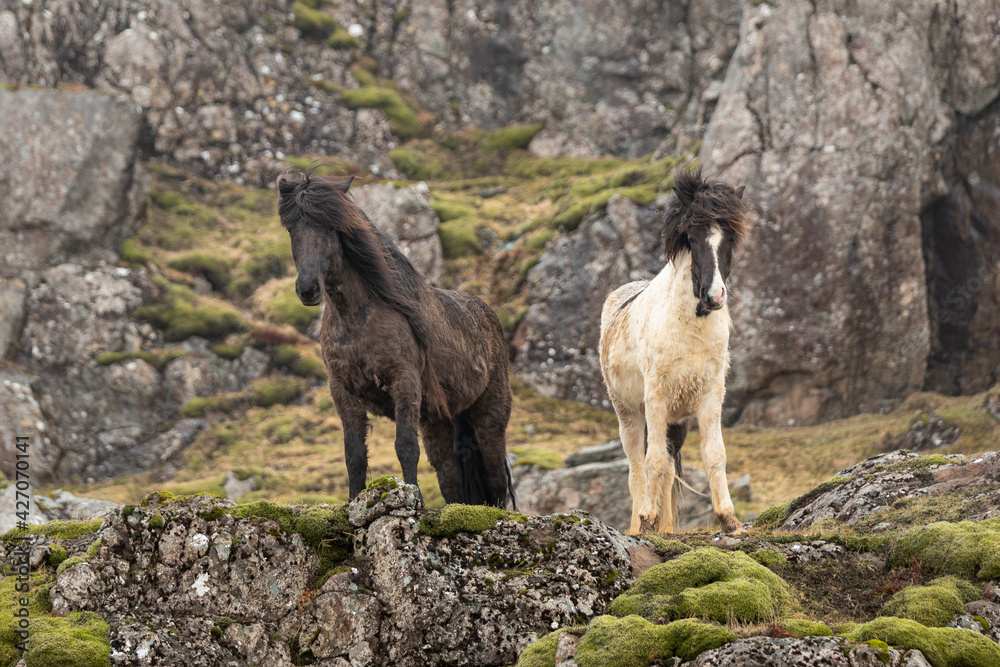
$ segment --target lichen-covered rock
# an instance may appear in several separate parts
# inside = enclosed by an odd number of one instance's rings
[[[537,634],[601,614],[610,600],[625,589],[630,577],[629,547],[635,543],[582,514],[561,517],[514,518],[496,520],[476,535],[460,531],[452,537],[437,538],[421,535],[416,519],[386,516],[376,520],[366,530],[364,552],[370,560],[372,584],[382,602],[384,613],[380,636],[387,661],[400,664],[430,665],[462,663],[488,665],[510,664]]]
[[[412,517],[423,507],[419,488],[415,485],[408,485],[398,478],[392,477],[382,477],[369,484],[367,489],[356,497],[349,505],[347,510],[349,523],[356,527],[363,527],[388,514],[401,517]]]
[[[983,519],[995,516],[1000,505],[1000,493],[989,480],[995,479],[1000,472],[1000,452],[987,452],[971,458],[960,455],[937,455],[921,456],[913,452],[898,451],[876,456],[840,472],[829,480],[796,499],[764,511],[755,519],[755,525],[777,527],[788,530],[802,530],[823,521],[833,521],[854,526],[873,527],[887,522],[894,526],[902,519],[894,509],[902,510],[917,498],[936,496],[949,504],[949,515],[955,518]]]
[[[78,92],[24,88],[13,90],[0,87],[0,154],[5,156],[0,166],[0,199],[7,203],[0,211],[0,265],[4,273],[18,272],[22,278],[45,268],[66,262],[95,265],[102,260],[113,261],[119,244],[136,230],[144,214],[147,183],[139,157],[140,116],[129,102],[114,96],[90,91]],[[11,82],[5,75],[0,65],[0,81]],[[0,38],[0,52],[10,47]]]
[[[870,667],[874,665],[884,665],[888,667],[915,667],[927,665],[919,651],[894,649],[885,645],[852,644],[838,637],[768,638],[763,636],[737,640],[720,648],[704,652],[692,663],[692,667]]]
[[[967,627],[990,637],[994,641],[1000,643],[1000,604],[984,600],[976,600],[965,604],[963,616],[972,618]],[[960,625],[953,622],[948,625]],[[963,623],[960,627],[966,627]]]
[[[362,186],[351,191],[358,205],[374,223],[379,230],[386,234],[429,282],[436,283],[441,276],[443,268],[443,253],[438,231],[439,218],[426,199],[413,188],[399,187],[391,183]]]
[[[0,275],[0,359],[5,357],[12,343],[19,339],[24,317],[25,300],[27,289],[23,280],[16,278],[5,278]]]
[[[18,436],[28,438],[31,467],[31,477],[37,482],[50,478],[59,460],[59,450],[53,441],[50,426],[32,386],[39,378],[0,366],[0,472],[10,478],[14,477],[17,453],[23,453],[16,448]],[[9,529],[16,520],[12,512],[0,514],[0,525]],[[13,499],[13,489],[10,493]]]
[[[727,182],[745,184],[755,203],[755,222],[732,272],[733,318],[740,332],[732,348],[733,375],[726,389],[732,417],[768,425],[807,424],[888,406],[918,388],[950,392],[981,392],[995,376],[1000,337],[994,323],[1000,310],[1000,285],[996,279],[1000,247],[996,235],[978,241],[979,220],[993,219],[998,206],[992,194],[1000,181],[996,167],[999,71],[990,50],[1000,42],[994,25],[981,20],[982,15],[998,16],[991,2],[943,6],[935,0],[908,3],[903,13],[895,3],[849,4],[826,1],[793,0],[776,3],[745,3],[740,37],[700,152],[707,170]]]

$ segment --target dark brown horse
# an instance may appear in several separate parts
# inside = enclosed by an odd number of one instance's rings
[[[352,499],[366,487],[368,412],[396,420],[395,446],[406,483],[417,484],[418,427],[445,501],[505,506],[508,492],[514,502],[507,459],[505,432],[513,401],[508,381],[508,351],[499,320],[490,307],[479,298],[462,292],[437,289],[428,284],[403,254],[376,228],[348,193],[353,177],[338,183],[314,175],[311,169],[303,173],[285,173],[277,179],[281,225],[289,232],[297,271],[296,292],[304,305],[315,306],[325,299],[320,339],[332,397],[343,423],[345,453]]]

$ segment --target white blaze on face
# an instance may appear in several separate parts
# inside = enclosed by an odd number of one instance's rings
[[[709,236],[708,241],[711,248],[714,264],[714,271],[711,283],[708,292],[708,296],[717,304],[723,304],[726,299],[726,290],[724,282],[720,272],[720,264],[718,254],[718,250],[724,235],[720,229],[715,228]]]

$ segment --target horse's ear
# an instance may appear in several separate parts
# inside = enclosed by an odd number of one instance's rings
[[[740,186],[740,187],[736,189],[735,194],[737,198],[741,200],[745,190],[745,186]]]
[[[294,178],[287,170],[277,177],[276,184],[280,196],[287,196],[292,194],[300,184],[302,180]]]
[[[332,183],[332,186],[336,189],[346,194],[349,190],[352,183],[355,178],[356,177],[352,175],[348,177],[343,181]]]
[[[683,208],[692,204],[693,198],[676,187],[672,189],[674,194]]]

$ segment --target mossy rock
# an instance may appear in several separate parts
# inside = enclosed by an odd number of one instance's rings
[[[250,405],[264,407],[280,404],[284,405],[293,402],[301,393],[303,388],[300,380],[284,379],[277,379],[269,381],[259,382],[253,389],[250,395]]]
[[[419,526],[419,533],[436,537],[451,537],[461,532],[470,533],[479,533],[494,527],[498,521],[523,516],[494,507],[475,505],[451,504],[439,510],[431,510],[424,514]]]
[[[347,50],[356,49],[361,47],[361,43],[357,38],[353,36],[345,29],[339,23],[335,22],[332,32],[327,39],[327,45],[334,49],[340,49]]]
[[[527,148],[534,136],[544,127],[541,123],[531,125],[521,125],[502,128],[484,133],[482,143],[487,150],[498,151],[508,151]]]
[[[134,311],[136,317],[147,321],[154,326],[164,331],[164,339],[174,342],[185,340],[192,336],[199,336],[211,340],[218,340],[230,334],[246,330],[249,325],[240,313],[228,306],[216,303],[202,303],[199,297],[187,288],[160,280],[155,282],[164,290],[159,304],[139,308]]]
[[[158,372],[162,372],[169,363],[185,355],[183,350],[175,348],[151,351],[115,351],[103,352],[96,357],[96,363],[105,366],[136,360],[141,360],[153,366]]]
[[[152,254],[137,241],[134,239],[127,239],[120,245],[119,255],[122,262],[135,265],[145,265],[154,262]]]
[[[982,522],[963,521],[958,523],[940,522],[912,529],[904,533],[890,552],[889,563],[895,566],[905,566],[915,558],[927,569],[937,574],[951,574],[964,579],[978,578],[984,580],[1000,578],[1000,519],[990,519]]]
[[[455,259],[474,254],[480,254],[485,250],[478,234],[480,223],[478,219],[471,217],[462,217],[439,224],[438,233],[442,246],[443,255],[447,259]]]
[[[212,412],[216,412],[227,413],[232,411],[235,406],[234,401],[230,397],[220,396],[215,397],[194,397],[185,402],[180,409],[181,414],[185,417],[192,418],[198,418]]]
[[[737,639],[736,634],[725,628],[693,619],[678,620],[666,625],[656,625],[639,616],[631,615],[619,619],[611,616],[598,616],[590,622],[586,633],[577,645],[576,661],[580,667],[646,667],[655,660],[668,661],[676,657],[684,661],[693,660],[704,651],[714,649]]]
[[[515,466],[532,466],[547,470],[555,469],[564,467],[565,463],[563,455],[548,449],[530,446],[515,447],[512,451],[517,457],[513,465]]]
[[[775,567],[787,564],[787,558],[778,550],[771,548],[764,548],[749,554],[755,561],[766,567]]]
[[[823,494],[854,479],[846,476],[834,476],[805,493],[792,500],[769,508],[761,512],[754,521],[753,526],[763,530],[772,530],[781,527],[795,511],[811,502]]]
[[[341,100],[349,109],[370,108],[382,109],[388,117],[390,128],[395,135],[404,140],[415,137],[421,130],[416,112],[405,102],[398,92],[389,88],[374,86],[368,86],[353,90],[345,89],[340,91]]]
[[[444,179],[457,178],[459,174],[436,155],[421,149],[424,141],[414,141],[390,151],[389,158],[398,171],[409,179],[430,181]]]
[[[798,637],[815,636],[833,636],[833,633],[825,623],[804,619],[788,618],[777,622],[776,625],[780,628]]]
[[[294,25],[302,34],[304,38],[319,40],[326,39],[333,34],[336,28],[336,21],[332,16],[310,6],[305,2],[297,0],[293,5]]]
[[[331,509],[319,508],[306,509],[294,521],[293,530],[301,534],[306,541],[317,550],[320,557],[320,575],[324,574],[353,553],[353,538],[354,530],[348,522],[346,505],[341,505]]]
[[[68,558],[68,553],[65,548],[57,544],[50,545],[50,553],[48,559],[48,564],[53,567],[57,567]]]
[[[370,490],[377,489],[385,493],[398,489],[402,480],[394,476],[386,475],[371,480],[366,486],[366,491]]]
[[[276,366],[301,377],[322,379],[326,379],[326,366],[319,357],[302,355],[296,346],[287,344],[279,346],[275,351],[273,358]]]
[[[880,640],[889,645],[920,650],[933,667],[995,667],[1000,664],[1000,646],[975,631],[961,628],[930,628],[912,620],[892,617],[881,617],[856,628],[844,635],[850,642],[861,643],[871,640]]]
[[[217,356],[223,359],[230,360],[235,360],[241,357],[245,350],[245,345],[239,343],[229,344],[224,343],[211,346],[210,350]]]
[[[910,586],[898,592],[883,606],[880,615],[897,617],[910,619],[929,627],[944,627],[953,620],[956,615],[964,613],[964,604],[981,598],[981,592],[978,587],[968,582],[950,576],[937,579],[926,585],[918,585]]]
[[[561,628],[541,637],[526,648],[519,657],[515,667],[555,667],[555,659],[559,638],[563,633],[582,634],[586,629],[586,625],[567,628]]]
[[[180,256],[168,262],[168,267],[195,276],[201,277],[208,281],[215,291],[224,291],[231,281],[231,267],[229,262],[209,253],[202,251],[193,251]]]
[[[264,307],[266,313],[274,320],[278,322],[291,325],[301,332],[305,332],[308,328],[320,315],[320,306],[304,306],[295,291],[294,282],[291,282],[283,289],[269,302]]]
[[[636,614],[649,618],[676,619],[694,617],[710,619],[723,623],[732,621],[747,622],[761,622],[775,618],[791,604],[791,598],[787,584],[778,576],[742,552],[727,552],[711,547],[697,549],[649,569],[640,576],[630,589],[614,600],[609,608],[610,613],[620,616]]]
[[[754,528],[765,530],[772,530],[782,526],[792,514],[791,503],[787,502],[764,509],[756,518],[753,524]]]
[[[693,548],[678,540],[674,539],[668,539],[656,534],[642,535],[642,539],[652,544],[657,555],[667,558],[673,558],[677,556],[693,550]]]
[[[296,517],[294,512],[291,508],[263,500],[247,503],[239,504],[230,509],[230,515],[236,518],[258,518],[271,520],[277,522],[285,532],[293,530]]]
[[[14,528],[0,536],[0,541],[15,542],[28,535],[46,535],[57,541],[69,541],[97,532],[103,524],[103,519],[93,519],[91,520],[56,521],[51,521],[44,524],[30,525],[25,528]]]

